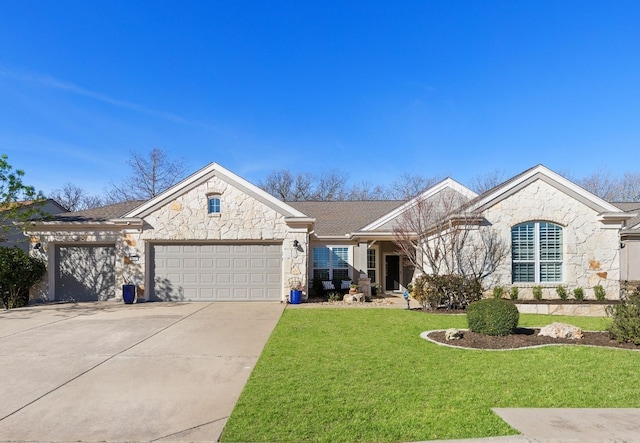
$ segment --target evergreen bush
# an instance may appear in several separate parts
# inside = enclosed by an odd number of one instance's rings
[[[540,286],[534,286],[532,289],[533,296],[535,300],[541,300],[542,298],[542,287]]]
[[[502,299],[491,298],[477,301],[470,304],[467,308],[467,320],[470,331],[478,333],[495,336],[501,336],[508,335],[514,332],[517,327],[519,319],[519,313],[516,307],[512,302]]]
[[[0,300],[5,309],[10,309],[25,306],[29,303],[29,288],[40,281],[46,271],[45,264],[39,259],[29,256],[21,249],[15,246],[10,248],[4,247],[0,247]]]
[[[629,342],[640,346],[640,288],[637,288],[632,294],[622,299],[620,304],[606,307],[607,312],[612,318],[612,322],[607,329],[611,338],[621,342]]]
[[[504,288],[500,286],[495,286],[493,289],[493,297],[496,298],[502,298],[504,292]]]
[[[593,289],[594,290],[594,294],[597,301],[604,301],[606,298],[606,292],[603,287],[604,286],[599,285],[595,285]]]
[[[560,285],[556,287],[556,293],[561,300],[567,300],[568,296],[567,290],[564,286]]]
[[[516,301],[518,298],[519,294],[519,290],[517,286],[512,286],[514,287],[511,287],[509,292],[510,298],[511,300]]]
[[[573,290],[573,292],[574,298],[578,301],[583,301],[584,299],[584,292],[583,288],[579,287],[578,287]]]

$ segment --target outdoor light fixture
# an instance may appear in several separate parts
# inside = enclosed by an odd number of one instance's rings
[[[293,246],[294,248],[298,248],[299,246],[299,241],[296,239],[294,239],[293,242]]]
[[[34,244],[34,249],[37,250],[41,249],[42,246],[40,242],[38,242]]]

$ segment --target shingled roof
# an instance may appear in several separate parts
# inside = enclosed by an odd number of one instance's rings
[[[121,217],[140,205],[145,202],[141,200],[133,200],[85,210],[60,214],[53,219],[56,221],[71,222],[94,221],[105,221],[107,220]]]
[[[288,202],[286,203],[308,216],[316,219],[315,228],[316,235],[320,237],[327,236],[342,236],[349,233],[355,232],[405,203],[405,201],[391,200],[382,200],[378,201],[322,201]]]
[[[626,213],[635,213],[637,214],[634,218],[627,220],[627,229],[637,229],[640,224],[640,202],[613,202],[612,204],[620,209]]]

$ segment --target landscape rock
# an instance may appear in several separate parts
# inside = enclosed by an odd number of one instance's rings
[[[364,302],[364,293],[357,293],[353,294],[345,294],[343,298],[343,302],[349,303],[358,302]]]
[[[553,338],[576,339],[583,339],[583,332],[581,328],[567,324],[555,322],[542,328],[541,329],[538,335],[541,336],[545,336]]]
[[[454,328],[450,328],[445,331],[445,339],[448,340],[456,340],[460,339],[464,336],[463,335],[462,331],[459,330]]]

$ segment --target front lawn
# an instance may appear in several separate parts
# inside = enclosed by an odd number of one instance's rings
[[[466,316],[425,314],[420,312],[396,309],[287,309],[267,344],[223,432],[222,441],[285,442],[314,441],[337,442],[396,442],[509,435],[517,433],[491,411],[491,407],[640,407],[640,352],[570,346],[499,352],[456,349],[438,346],[420,338],[419,334],[425,330],[466,327]],[[608,323],[608,319],[527,315],[520,315],[520,326],[540,326],[556,321],[568,322],[588,330],[603,330]]]

